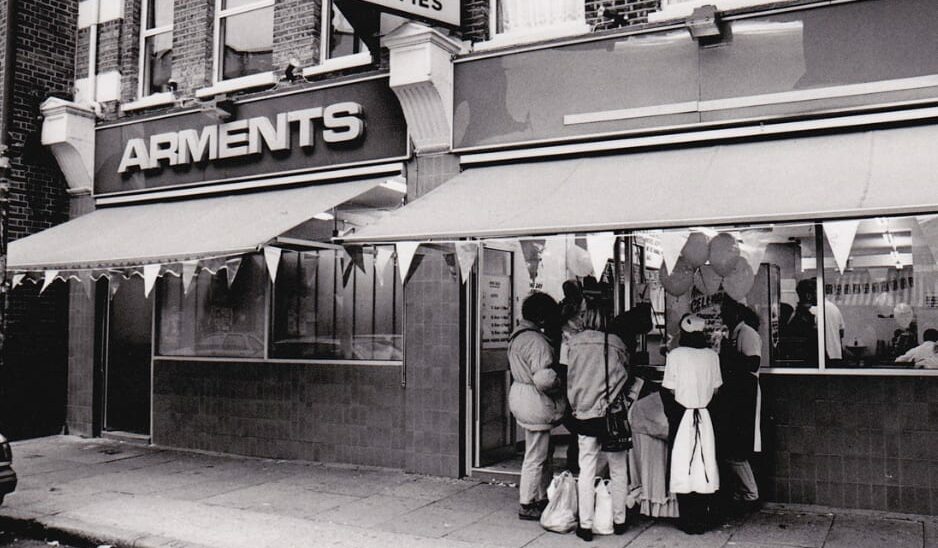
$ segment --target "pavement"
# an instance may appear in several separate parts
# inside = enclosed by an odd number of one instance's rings
[[[536,523],[517,520],[517,489],[512,485],[414,475],[386,469],[216,455],[139,446],[111,440],[56,436],[13,443],[14,465],[21,483],[0,508],[0,521],[101,544],[125,547],[252,547],[456,548],[482,546],[550,548],[586,546],[574,536],[546,532]],[[685,547],[784,548],[905,548],[938,547],[938,521],[937,517],[837,509],[813,506],[768,505],[761,510],[703,535],[686,536],[669,520],[636,519],[625,535],[597,537],[589,546],[643,548]]]

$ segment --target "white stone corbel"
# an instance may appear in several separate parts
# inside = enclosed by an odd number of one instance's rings
[[[67,181],[70,193],[92,192],[95,144],[95,114],[90,108],[68,101],[52,97],[42,103],[40,110],[44,117],[41,135],[41,143],[50,147]]]
[[[409,133],[417,153],[445,152],[451,149],[452,138],[451,133],[453,114],[453,55],[464,48],[461,43],[423,24],[407,22],[383,38],[382,45],[390,50],[390,86],[398,98],[408,125]]]

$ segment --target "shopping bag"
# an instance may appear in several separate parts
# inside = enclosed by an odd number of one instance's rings
[[[578,523],[577,516],[577,487],[576,480],[568,470],[554,477],[548,489],[548,497],[549,501],[540,518],[540,523],[546,530],[561,533],[566,533],[575,529]]]
[[[595,496],[594,511],[592,530],[594,534],[603,535],[611,535],[614,531],[614,517],[612,503],[612,497],[609,488],[609,481],[596,476],[594,480],[594,492]]]

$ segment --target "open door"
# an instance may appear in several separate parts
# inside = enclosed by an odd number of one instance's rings
[[[151,292],[149,299],[144,296],[144,280],[139,277],[132,277],[128,280],[121,279],[119,289],[112,297],[107,308],[107,337],[105,357],[104,394],[104,431],[119,432],[146,436],[150,434],[151,365],[152,359],[152,325],[154,292]]]

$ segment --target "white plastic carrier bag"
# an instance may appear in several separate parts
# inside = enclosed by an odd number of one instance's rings
[[[576,480],[569,471],[565,471],[560,474],[555,475],[548,489],[548,497],[549,501],[540,518],[540,523],[546,530],[561,533],[566,533],[575,529],[578,523],[577,512],[577,487]]]
[[[601,535],[611,535],[614,531],[614,516],[612,502],[612,498],[609,487],[609,480],[596,477],[594,480],[594,491],[595,495],[594,512],[592,530],[594,534]]]

